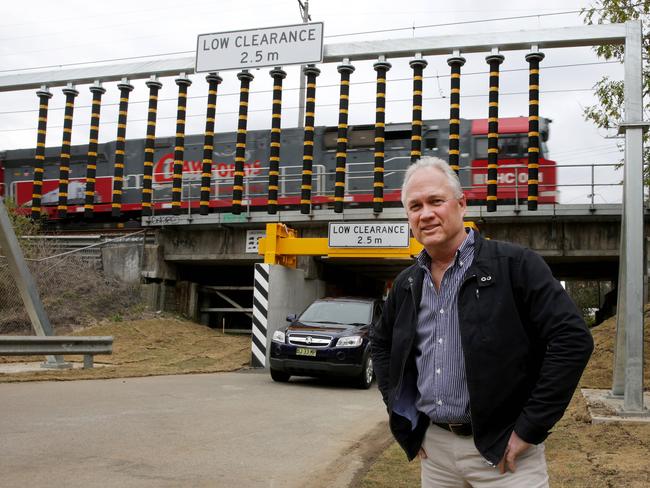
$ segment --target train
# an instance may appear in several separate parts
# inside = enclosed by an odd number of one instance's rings
[[[528,117],[499,118],[499,136],[498,203],[505,204],[525,201],[527,197],[527,169]],[[460,179],[469,205],[485,204],[487,181],[488,119],[460,119]],[[371,125],[349,125],[345,198],[345,206],[372,206],[375,127]],[[32,148],[0,151],[0,193],[14,201],[19,211],[28,214],[31,208],[36,151]],[[271,133],[267,130],[250,130],[247,134],[243,205],[250,209],[263,209],[268,203],[268,164]],[[314,129],[312,205],[319,209],[333,206],[336,168],[337,127],[320,126]],[[411,123],[387,123],[385,127],[384,205],[399,206],[402,175],[411,162]],[[278,205],[281,209],[298,208],[300,200],[304,131],[298,127],[282,129],[281,136]],[[215,133],[209,205],[211,212],[228,212],[232,204],[236,132]],[[121,221],[142,216],[142,198],[145,139],[129,139],[125,145],[123,186],[121,196]],[[175,137],[155,138],[152,208],[155,215],[171,212]],[[184,212],[199,212],[204,134],[185,136],[181,207]],[[98,144],[93,219],[111,221],[113,180],[116,141]],[[83,219],[88,145],[71,146],[66,219]],[[41,206],[44,217],[57,220],[60,155],[60,148],[50,146],[45,151]],[[547,157],[550,119],[540,118],[539,203],[556,203],[557,195],[556,163]],[[421,155],[447,159],[449,147],[449,120],[423,120]]]

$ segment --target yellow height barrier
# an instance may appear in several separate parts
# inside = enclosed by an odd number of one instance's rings
[[[326,256],[330,258],[369,258],[402,259],[409,260],[421,252],[423,246],[411,237],[409,247],[403,248],[339,248],[329,247],[327,238],[299,238],[296,231],[283,224],[269,223],[266,227],[266,236],[259,241],[259,254],[264,256],[264,264],[280,264],[292,268],[296,267],[297,256]],[[465,226],[478,231],[476,225],[472,222],[465,222]]]

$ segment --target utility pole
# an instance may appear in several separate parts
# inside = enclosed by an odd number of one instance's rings
[[[299,80],[300,78],[299,93],[298,127],[304,127],[305,99],[305,75],[303,71],[306,66],[302,64],[300,67]],[[300,12],[303,23],[307,23],[312,19],[309,15],[309,0],[301,1],[303,0],[298,0]]]

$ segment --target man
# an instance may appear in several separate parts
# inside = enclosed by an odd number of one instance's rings
[[[388,409],[390,428],[411,461],[419,452],[423,487],[544,487],[549,485],[542,443],[566,409],[593,348],[593,340],[575,305],[538,254],[513,244],[483,239],[479,234],[463,226],[466,202],[456,175],[442,159],[424,157],[407,170],[402,189],[402,200],[414,238],[425,247],[414,263],[397,277],[384,307],[383,319],[371,332],[372,357],[378,385]]]

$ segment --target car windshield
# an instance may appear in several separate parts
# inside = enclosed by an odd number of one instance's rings
[[[316,301],[310,305],[300,317],[300,321],[307,322],[343,324],[353,324],[364,325],[370,323],[372,307],[372,303],[368,303],[348,301]]]

